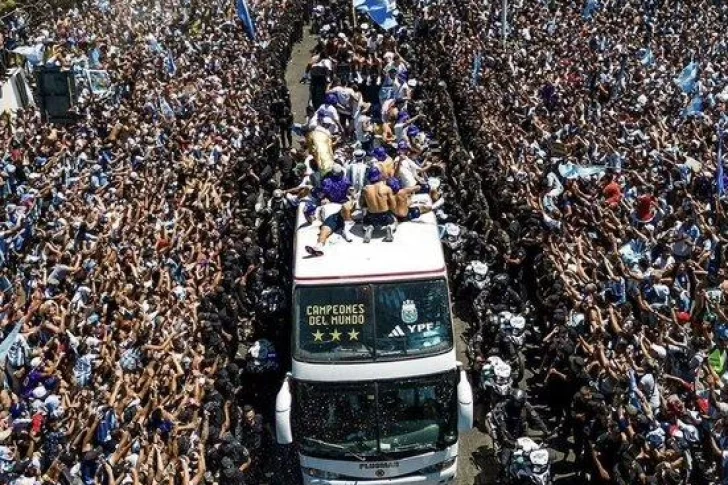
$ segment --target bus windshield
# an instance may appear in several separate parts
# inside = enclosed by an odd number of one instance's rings
[[[339,286],[299,287],[296,291],[296,357],[300,360],[311,361],[364,360],[392,360],[406,356],[420,356],[448,351],[453,345],[447,285],[444,279],[407,282]]]
[[[294,431],[306,455],[342,459],[376,460],[404,457],[428,451],[440,450],[455,443],[457,439],[457,373],[453,371],[433,376],[398,380],[342,384],[297,382],[295,386],[294,409]]]

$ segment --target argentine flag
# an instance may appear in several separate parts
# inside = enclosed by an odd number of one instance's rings
[[[238,17],[243,24],[247,34],[250,40],[254,41],[256,36],[254,22],[247,4],[246,0],[236,0],[236,9]]]
[[[170,76],[174,76],[175,75],[177,71],[177,67],[172,54],[171,50],[167,50],[167,56],[165,62],[167,72]]]

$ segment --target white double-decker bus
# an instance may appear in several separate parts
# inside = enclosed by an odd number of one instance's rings
[[[307,223],[299,213],[295,247],[292,369],[279,392],[276,405],[276,432],[279,443],[296,445],[305,485],[455,484],[456,479],[459,433],[472,428],[472,390],[456,357],[446,267],[435,217],[431,212],[414,222],[401,223],[392,242],[383,242],[381,235],[365,245],[361,225],[355,226],[353,243],[336,237],[327,244],[324,257],[310,257],[304,248],[315,244],[319,226]]]

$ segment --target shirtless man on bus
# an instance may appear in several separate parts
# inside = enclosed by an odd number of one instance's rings
[[[364,225],[365,231],[364,240],[365,244],[370,242],[375,227],[379,229],[384,228],[386,232],[385,242],[392,242],[394,229],[395,219],[393,214],[397,204],[392,190],[387,184],[379,169],[374,167],[370,170],[369,177],[370,184],[364,187],[363,192],[364,199],[367,211],[364,217]]]
[[[432,211],[432,207],[423,205],[410,207],[413,195],[419,193],[422,188],[418,185],[407,188],[401,188],[398,179],[391,179],[388,184],[395,195],[395,204],[394,214],[399,222],[404,222],[416,220],[423,215]]]

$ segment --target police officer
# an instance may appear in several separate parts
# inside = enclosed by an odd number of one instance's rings
[[[532,406],[528,401],[526,392],[520,389],[515,389],[508,399],[496,405],[493,413],[496,418],[495,422],[497,427],[496,433],[498,437],[493,437],[501,440],[501,463],[505,468],[509,464],[512,451],[518,438],[526,436],[530,427],[538,429],[545,435],[550,435],[546,425]]]

